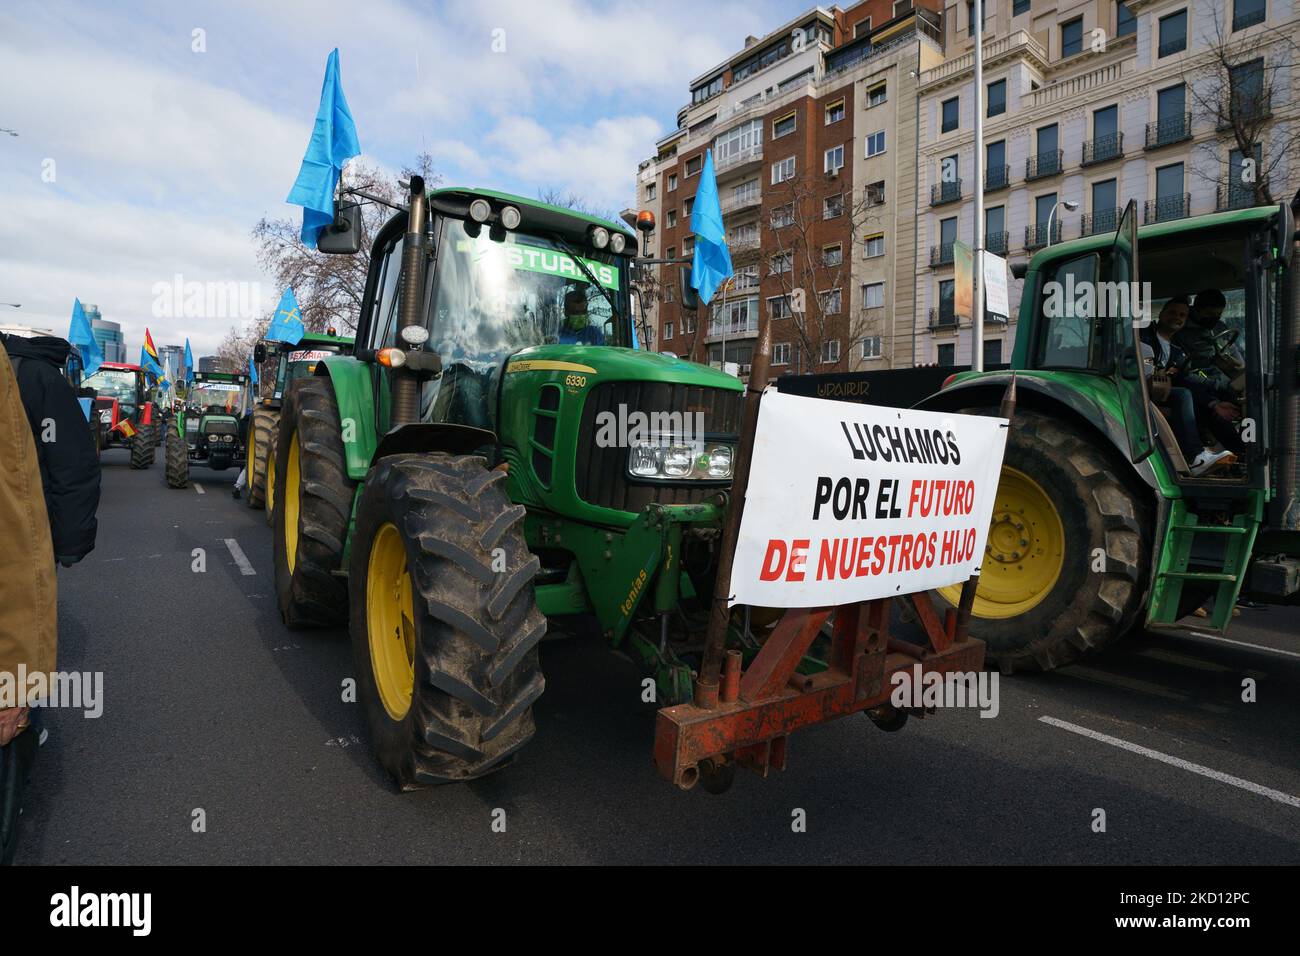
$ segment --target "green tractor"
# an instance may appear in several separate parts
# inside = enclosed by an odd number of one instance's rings
[[[1206,616],[1195,627],[1223,634],[1243,593],[1259,601],[1294,603],[1300,590],[1300,502],[1297,490],[1296,455],[1300,421],[1300,288],[1292,264],[1296,224],[1289,206],[1253,208],[1160,222],[1137,229],[1135,204],[1130,202],[1115,234],[1096,235],[1052,245],[1036,254],[1027,266],[1010,371],[954,374],[921,408],[977,413],[992,409],[1013,374],[1018,390],[1018,416],[1010,435],[988,545],[972,610],[971,629],[1003,671],[1058,668],[1134,629],[1178,629],[1180,620],[1195,612]],[[1233,390],[1244,451],[1237,464],[1197,473],[1180,449],[1171,420],[1149,382],[1143,328],[1172,297],[1221,290],[1226,307],[1212,334],[1214,363],[1199,374]],[[1149,313],[1137,306],[1144,287],[1149,290]]]
[[[351,338],[339,337],[331,327],[328,333],[305,333],[299,342],[292,344],[278,341],[258,342],[254,350],[254,362],[260,367],[272,354],[278,358],[272,395],[255,404],[249,429],[247,454],[248,470],[245,503],[252,509],[265,507],[268,525],[273,519],[275,442],[284,395],[295,381],[313,376],[318,362],[330,355],[350,354],[353,342]]]
[[[663,704],[687,699],[718,563],[718,538],[741,425],[742,384],[723,372],[633,347],[630,301],[637,261],[636,236],[620,225],[528,199],[485,190],[443,189],[427,193],[416,176],[407,207],[384,226],[375,239],[353,355],[328,355],[284,397],[275,464],[274,559],[278,608],[289,627],[349,624],[361,699],[379,761],[401,787],[476,778],[507,763],[534,735],[532,708],[544,689],[537,647],[550,624],[572,632],[593,631],[643,665]],[[601,431],[632,416],[660,415],[661,430],[624,442]],[[358,226],[346,221],[320,238],[321,252],[352,253],[360,247]],[[672,443],[686,417],[697,426],[695,443]]]
[[[245,440],[243,432],[243,420],[250,401],[248,376],[241,373],[197,372],[187,387],[184,405],[175,413],[173,426],[167,429],[164,445],[164,479],[170,488],[185,488],[188,484],[191,463],[204,465],[215,471],[244,466],[245,459]]]

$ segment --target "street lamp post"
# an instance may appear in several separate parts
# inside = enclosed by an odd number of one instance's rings
[[[984,98],[982,40],[983,0],[975,0],[972,8],[974,48],[974,147],[973,151],[974,201],[974,229],[971,369],[978,372],[983,370],[983,253],[985,238],[984,233],[983,130]]]
[[[1052,239],[1052,221],[1057,209],[1063,205],[1067,211],[1073,212],[1078,210],[1079,206],[1078,202],[1061,200],[1057,202],[1049,213],[1049,217],[1047,223],[1047,229],[1046,246],[1050,246]]]

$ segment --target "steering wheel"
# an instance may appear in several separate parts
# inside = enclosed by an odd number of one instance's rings
[[[1239,330],[1235,328],[1229,327],[1222,330],[1213,336],[1211,341],[1217,356],[1225,353],[1234,346],[1239,337]]]

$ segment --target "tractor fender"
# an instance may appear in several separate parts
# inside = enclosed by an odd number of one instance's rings
[[[314,375],[330,379],[339,411],[347,475],[354,481],[364,480],[377,449],[376,419],[370,366],[349,355],[331,355],[317,362]]]
[[[1015,376],[1018,406],[1029,408],[1070,421],[1097,434],[1115,450],[1118,458],[1152,490],[1158,492],[1158,481],[1148,459],[1132,466],[1124,424],[1099,405],[1075,390],[1051,381],[1031,376]],[[941,411],[956,411],[961,408],[980,405],[997,407],[1012,376],[1011,372],[997,372],[956,384],[926,398],[914,406],[918,410]]]
[[[372,458],[372,465],[387,456],[403,453],[446,452],[457,455],[465,455],[485,446],[496,446],[495,432],[471,426],[452,423],[412,423],[391,429],[380,440]]]

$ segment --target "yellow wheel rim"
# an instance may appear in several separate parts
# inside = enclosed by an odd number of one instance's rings
[[[255,454],[256,442],[256,432],[250,423],[248,430],[248,444],[245,451],[246,459],[246,482],[249,490],[253,487],[256,470],[256,458]]]
[[[972,612],[975,617],[986,619],[1008,619],[1024,614],[1036,607],[1055,588],[1064,564],[1064,530],[1056,505],[1046,491],[1028,475],[1005,466],[1001,474],[988,538]],[[946,599],[956,605],[960,595],[960,584],[940,590]]]
[[[387,522],[377,531],[369,552],[366,591],[366,611],[367,635],[373,674],[382,704],[392,720],[401,720],[409,710],[413,688],[413,666],[415,635],[411,578],[407,568],[405,550],[400,536],[393,524]]]
[[[290,437],[286,467],[286,486],[284,499],[284,536],[288,570],[292,574],[295,569],[299,527],[300,483],[299,450],[298,437],[296,431]]]
[[[267,512],[272,512],[274,502],[275,476],[275,461],[274,450],[268,456],[266,465],[267,471],[265,485],[264,496],[265,508]]]

